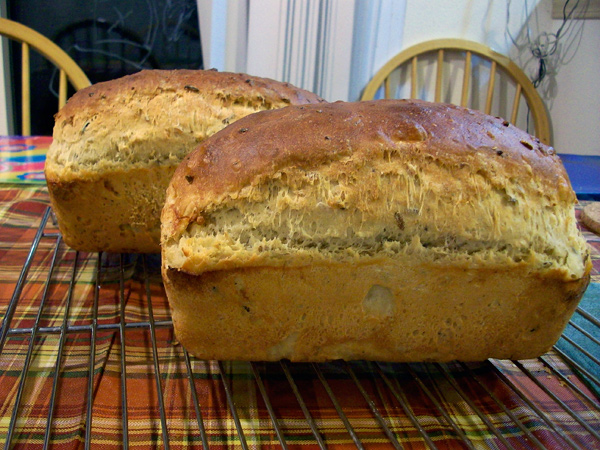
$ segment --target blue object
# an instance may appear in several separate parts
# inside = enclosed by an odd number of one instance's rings
[[[593,323],[577,311],[572,318],[570,323],[566,328],[561,339],[557,342],[557,347],[566,354],[596,379],[600,379],[600,365],[596,362],[600,357],[600,327],[597,323]],[[596,321],[600,318],[600,283],[590,283],[586,292],[579,305],[579,308],[594,317]],[[600,388],[596,385],[590,382],[590,387],[600,394]],[[597,360],[595,361],[580,350],[582,349]],[[586,331],[584,333],[576,328],[571,323]],[[572,341],[570,343],[565,337]],[[584,374],[580,374],[586,378]]]
[[[558,154],[562,160],[571,182],[573,189],[580,200],[600,200],[600,155],[584,155]]]

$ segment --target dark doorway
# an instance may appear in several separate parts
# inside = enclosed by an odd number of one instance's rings
[[[8,17],[32,28],[51,39],[64,49],[80,66],[93,83],[116,78],[147,68],[166,69],[186,68],[201,69],[203,65],[196,4],[196,0],[94,0],[83,2],[79,0],[8,0]],[[51,135],[57,102],[58,74],[51,64],[32,51],[31,58],[32,135]],[[20,51],[11,51],[13,93],[20,93]],[[19,101],[14,103],[15,117],[20,117]],[[15,133],[20,134],[20,124],[15,122]]]

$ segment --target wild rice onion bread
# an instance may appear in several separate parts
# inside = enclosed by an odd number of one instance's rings
[[[283,107],[294,104],[318,103],[323,101],[314,94],[277,81],[240,74],[195,70],[150,70],[92,86],[76,93],[56,116],[52,145],[48,153],[45,172],[53,207],[65,242],[76,250],[118,252],[160,252],[160,214],[164,201],[166,188],[175,169],[185,155],[207,137],[242,117],[257,111]]]
[[[557,340],[588,284],[591,265],[587,244],[577,228],[574,210],[576,199],[564,169],[554,150],[503,120],[455,106],[418,101],[382,100],[366,102],[298,106],[251,115],[209,138],[182,162],[171,181],[162,215],[162,271],[178,340],[195,356],[206,359],[321,361],[336,359],[361,359],[395,361],[475,361],[490,358],[530,358],[545,353]]]

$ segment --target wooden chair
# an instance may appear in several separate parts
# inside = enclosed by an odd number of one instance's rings
[[[544,143],[551,145],[551,130],[547,111],[541,97],[523,71],[506,56],[496,53],[483,44],[459,39],[441,39],[424,42],[413,46],[399,53],[379,70],[365,88],[361,100],[369,100],[383,96],[387,98],[419,98],[432,101],[457,104],[505,118],[515,125],[535,135]],[[529,120],[530,114],[533,120],[533,128]],[[458,82],[453,81],[462,76],[462,81]],[[521,98],[525,99],[524,105]]]
[[[59,110],[67,101],[67,79],[77,91],[91,84],[87,76],[70,56],[49,39],[28,27],[8,19],[0,18],[0,34],[21,43],[22,53],[22,87],[21,91],[22,115],[22,135],[31,135],[31,105],[30,70],[30,48],[32,48],[54,64],[59,70],[59,97],[58,106]]]

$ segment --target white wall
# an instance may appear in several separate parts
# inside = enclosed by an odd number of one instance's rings
[[[506,24],[506,1],[456,0],[407,0],[406,15],[406,21],[404,29],[404,48],[427,40],[445,38],[460,38],[472,40],[484,43],[497,52],[506,54],[509,47],[510,38],[505,34]],[[510,29],[514,34],[520,30],[523,18],[513,14],[510,21]]]
[[[469,39],[484,43],[496,51],[507,55],[520,64],[528,75],[535,73],[537,65],[532,59],[527,40],[528,26],[530,36],[536,37],[542,32],[556,32],[562,21],[551,19],[552,0],[483,1],[479,0],[407,0],[406,15],[403,38],[404,48],[425,40],[454,37]],[[572,21],[571,27],[563,37],[565,44],[550,63],[554,71],[538,89],[549,110],[553,132],[553,144],[558,152],[600,155],[600,20]],[[518,45],[514,45],[511,35]]]
[[[247,73],[289,82],[299,87],[313,91],[329,101],[346,100],[353,97],[358,98],[362,89],[374,72],[375,68],[384,63],[388,54],[398,52],[401,48],[405,0],[307,0],[296,2],[286,2],[279,0],[250,0],[249,11]]]
[[[315,92],[330,101],[347,98],[352,54],[352,41],[354,18],[354,1],[346,0],[306,0],[298,2],[283,2],[279,0],[251,0],[249,10],[247,70],[250,74],[288,82],[296,86]]]
[[[350,76],[350,83],[347,97],[340,100],[359,100],[363,90],[377,69],[386,63],[390,56],[400,52],[403,47],[403,32],[405,25],[405,17],[406,3],[410,0],[382,0],[378,1],[366,0],[357,0],[354,12],[354,26],[351,59]]]
[[[550,106],[554,130],[554,145],[558,152],[567,153],[600,155],[600,20],[585,20],[581,42],[573,59],[560,69],[556,77],[556,92]]]
[[[242,72],[288,82],[305,89],[315,92],[329,101],[358,99],[362,90],[376,69],[385,62],[389,54],[396,54],[402,48],[402,33],[406,0],[305,0],[299,1],[265,0],[197,0],[205,64],[220,70]]]
[[[419,42],[436,38],[458,37],[481,42],[498,52],[508,55],[533,76],[537,67],[528,47],[527,30],[533,38],[544,32],[556,32],[561,22],[551,18],[552,0],[305,0],[297,2],[278,0],[198,0],[200,10],[212,10],[213,27],[209,39],[213,39],[207,54],[208,65],[223,70],[241,71],[289,82],[316,92],[328,100],[358,100],[366,83],[385,62],[401,50]],[[560,153],[600,154],[600,35],[600,20],[572,21],[558,56],[549,63],[551,72],[539,90],[550,112],[554,146]],[[318,20],[323,20],[324,4],[329,10],[326,26],[328,43],[316,42],[315,26]],[[319,66],[315,66],[316,57],[324,57]],[[322,43],[325,51],[318,53]],[[246,5],[239,11],[239,3]]]
[[[543,31],[557,31],[561,21],[551,19],[552,0],[323,0],[319,2],[312,0],[312,4],[331,5],[330,39],[318,84],[313,75],[304,77],[307,89],[316,90],[328,100],[357,100],[369,78],[390,58],[402,49],[421,41],[445,37],[460,37],[482,42],[501,53],[507,54],[525,68],[526,73],[533,73],[535,65],[526,46],[527,24],[531,35],[535,36]],[[558,59],[550,63],[553,71],[539,89],[550,111],[555,146],[558,152],[600,155],[600,20],[573,21]],[[263,15],[250,16],[250,9],[266,14],[277,16],[283,6],[306,3],[274,0],[198,0],[199,10],[209,13],[200,16],[203,44],[208,67],[268,76],[290,82],[290,69],[283,69],[277,53],[273,53],[274,36],[281,35],[283,20],[269,20]],[[6,107],[0,109],[0,134],[8,134]],[[5,69],[0,64],[0,87],[4,86]],[[6,106],[5,90],[0,88],[0,104]],[[313,37],[307,40],[311,44],[315,55],[317,48]],[[517,42],[516,47],[506,30]]]
[[[244,72],[246,68],[248,14],[249,0],[197,0],[199,25],[204,64],[206,69],[213,68],[223,71],[238,72]]]
[[[546,80],[538,89],[545,101],[550,112],[554,133],[554,147],[561,153],[587,154],[600,155],[600,20],[577,20],[571,22],[565,29],[563,41],[555,55],[548,60],[549,74]],[[532,14],[538,29],[556,32],[562,21],[551,19],[551,2],[540,1]],[[528,73],[534,73],[538,66],[531,59],[523,58],[527,51],[523,51],[520,59],[513,50],[511,57],[516,60],[520,60]],[[526,43],[525,30],[523,30],[518,44]]]

